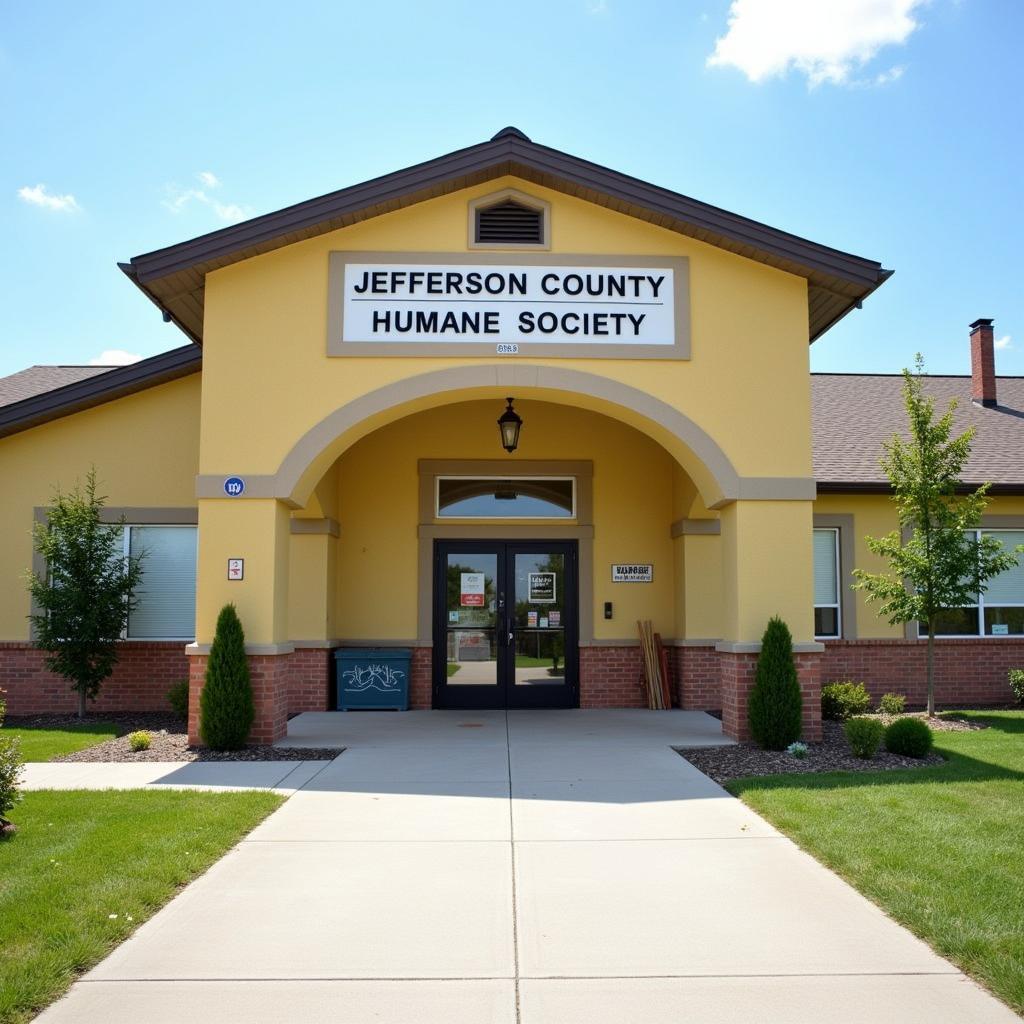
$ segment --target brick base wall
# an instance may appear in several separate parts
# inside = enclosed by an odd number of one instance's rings
[[[720,710],[722,706],[721,672],[718,652],[711,646],[699,646],[685,647],[680,646],[670,648],[670,671],[672,676],[674,705],[689,710]]]
[[[250,655],[248,659],[255,711],[255,718],[249,738],[250,743],[270,744],[286,735],[288,702],[292,681],[292,654],[276,655]],[[208,656],[200,654],[188,655],[190,666],[189,713],[189,742],[194,745],[200,744],[199,725],[200,696],[204,685]]]
[[[325,711],[334,706],[333,682],[333,650],[326,648],[298,648],[289,656],[289,678],[287,698],[287,714],[292,715],[303,712]]]
[[[132,711],[170,712],[166,695],[171,686],[189,677],[189,667],[183,641],[157,642],[136,641],[118,644],[118,662],[111,677],[103,683],[97,700],[88,704],[89,713]],[[0,642],[0,687],[7,690],[8,715],[15,716],[75,712],[78,706],[78,697],[65,680],[46,670],[44,652],[28,643]]]
[[[935,644],[935,694],[937,704],[1001,704],[1013,700],[1007,678],[1008,669],[1024,667],[1024,638],[938,639]],[[910,705],[923,705],[926,701],[926,645],[925,641],[894,639],[845,640],[825,641],[822,681],[850,680],[863,682],[875,700],[886,692],[904,693]]]
[[[758,655],[754,653],[735,653],[717,652],[720,664],[723,733],[734,738],[744,740],[750,738],[747,710],[747,698],[754,683]],[[820,740],[822,734],[820,700],[823,655],[819,653],[799,653],[794,656],[803,700],[802,717],[802,739],[809,741]]]
[[[580,708],[643,708],[647,706],[646,693],[643,678],[642,656],[638,645],[620,647],[602,646],[580,647],[579,653]]]
[[[411,709],[424,710],[432,708],[433,647],[413,647],[410,671],[410,690],[409,697]]]

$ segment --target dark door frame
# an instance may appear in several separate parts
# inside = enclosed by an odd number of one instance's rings
[[[579,557],[577,540],[508,540],[495,538],[472,540],[435,540],[433,553],[432,610],[433,632],[432,703],[434,708],[466,709],[545,708],[574,708],[579,706]],[[472,554],[496,554],[498,570],[498,609],[496,627],[498,685],[449,687],[447,672],[447,556],[461,552]],[[516,554],[559,552],[564,555],[564,683],[538,686],[515,686],[514,570]]]

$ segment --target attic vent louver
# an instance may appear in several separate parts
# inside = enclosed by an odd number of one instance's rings
[[[475,242],[494,245],[508,244],[519,245],[528,244],[541,245],[544,241],[543,210],[528,207],[512,200],[507,200],[476,211]]]

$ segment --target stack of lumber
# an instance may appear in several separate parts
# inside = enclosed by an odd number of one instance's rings
[[[660,710],[671,708],[671,694],[668,676],[667,657],[659,635],[654,633],[650,620],[637,621],[638,625],[644,677],[645,691],[649,709]]]

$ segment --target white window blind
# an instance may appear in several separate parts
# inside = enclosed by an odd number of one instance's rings
[[[194,636],[196,585],[196,528],[192,526],[130,526],[129,531],[129,552],[132,557],[143,557],[143,579],[137,593],[138,605],[130,616],[127,631],[128,639],[190,639]]]
[[[983,599],[986,606],[1011,605],[1024,605],[1024,559],[1019,559],[1016,566],[989,580]],[[1024,544],[1024,531],[986,531],[982,534],[994,536],[1001,541],[1005,549],[1011,551],[1019,545]]]
[[[813,546],[814,602],[816,606],[838,604],[837,554],[837,531],[833,529],[814,529]]]

